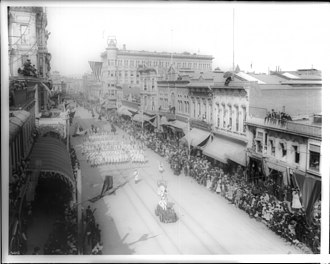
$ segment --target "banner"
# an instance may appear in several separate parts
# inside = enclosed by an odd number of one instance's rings
[[[103,62],[89,61],[89,64],[92,70],[94,76],[97,81],[101,81],[100,79],[102,66],[103,64]]]

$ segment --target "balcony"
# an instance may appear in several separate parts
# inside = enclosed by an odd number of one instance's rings
[[[305,135],[308,136],[321,138],[322,134],[322,127],[320,126],[311,125],[303,124],[292,121],[282,120],[273,118],[269,119],[264,119],[256,117],[250,116],[248,116],[246,122],[247,124],[264,127],[267,128],[272,128],[276,130],[281,130],[287,132]]]

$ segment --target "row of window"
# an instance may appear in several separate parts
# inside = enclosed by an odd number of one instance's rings
[[[143,79],[143,90],[146,91],[154,91],[156,86],[155,85],[155,78],[150,78],[152,79]]]
[[[189,106],[189,101],[186,101],[178,100],[178,111],[182,113],[189,114],[190,111]]]
[[[289,162],[295,164],[299,166],[301,165],[301,151],[299,143],[293,144],[288,148],[288,145],[286,141],[277,139],[272,137],[268,137],[268,134],[261,131],[257,129],[254,141],[255,147],[256,152],[263,155],[266,154],[275,158],[277,158],[285,162]],[[309,143],[307,152],[308,156],[308,169],[314,171],[319,172],[320,166],[320,146],[316,144]]]
[[[169,105],[169,102],[167,98],[162,98],[158,99],[160,100],[160,107],[163,109],[168,109]]]
[[[107,71],[107,75],[109,77],[127,77],[131,76],[129,77],[134,77],[139,78],[139,73],[136,71]],[[105,76],[106,72],[106,71],[103,71],[102,74],[103,78]]]
[[[232,106],[231,104],[226,104],[228,105],[223,104],[219,105],[217,104],[215,109],[216,111],[216,127],[225,129],[236,132],[241,132],[245,133],[246,131],[246,127],[244,124],[246,120],[246,115],[247,115],[245,106],[240,106],[236,105]]]
[[[170,61],[152,60],[130,60],[126,59],[122,60],[110,60],[109,58],[108,62],[108,66],[117,67],[126,67],[124,68],[131,67],[137,67],[140,65],[145,65],[149,67],[160,67],[169,68],[170,64]],[[173,64],[173,67],[181,68],[198,69],[204,69],[211,70],[211,63],[207,63],[187,62],[179,62],[173,61],[172,66]]]

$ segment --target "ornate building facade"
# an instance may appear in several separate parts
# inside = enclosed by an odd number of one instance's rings
[[[168,70],[171,65],[178,71],[181,70],[208,71],[212,71],[212,63],[213,57],[208,55],[201,55],[186,53],[176,53],[172,54],[167,52],[157,52],[141,51],[127,50],[125,44],[121,50],[117,46],[117,42],[115,38],[110,38],[108,41],[108,46],[106,51],[102,52],[101,56],[103,64],[101,75],[102,83],[102,87],[105,89],[111,89],[120,86],[123,88],[124,97],[127,97],[130,93],[137,94],[140,86],[140,78],[139,67],[144,66],[147,68],[153,68],[156,72],[158,77],[162,77],[166,75]]]
[[[46,9],[43,7],[10,7],[8,10],[8,31],[10,76],[19,76],[18,69],[23,67],[24,63],[29,59],[37,71],[39,78],[48,78],[51,67],[50,66],[51,55],[47,49],[47,43],[50,33],[46,30],[47,24],[47,18]]]

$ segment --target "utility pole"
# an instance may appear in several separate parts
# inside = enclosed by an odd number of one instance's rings
[[[235,45],[234,36],[234,21],[235,11],[234,13],[235,9],[233,9],[233,73],[235,71],[235,67],[234,56]]]
[[[70,124],[69,119],[69,115],[67,112],[65,119],[66,117],[66,128],[67,132],[66,130],[67,138],[67,149],[68,153],[70,151],[69,147],[70,133]]]
[[[144,111],[143,110],[144,104],[143,95],[142,97],[141,100],[142,98],[141,103],[142,117],[142,134],[144,131],[144,123],[143,125],[144,121]]]
[[[83,255],[84,253],[83,242],[83,238],[82,234],[83,234],[82,215],[82,208],[81,203],[82,189],[81,172],[80,167],[77,171],[77,193],[76,191],[77,199],[77,212],[78,230],[78,253],[79,255]]]
[[[190,176],[190,164],[189,166],[190,158],[190,117],[188,117],[188,125],[187,123],[188,129],[187,133],[188,141],[188,176]]]

